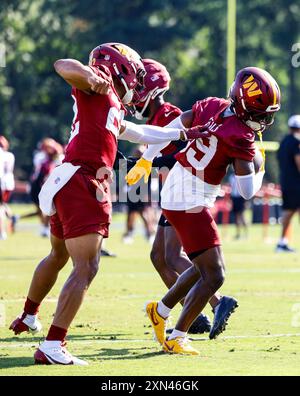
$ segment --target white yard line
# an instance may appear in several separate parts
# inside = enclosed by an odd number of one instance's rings
[[[84,340],[74,339],[69,342],[73,344],[79,343],[77,345],[94,345],[109,344],[111,345],[121,343],[126,344],[145,343],[154,342],[149,338],[145,339],[133,339],[129,340],[125,339],[121,340],[121,339],[112,340],[108,339],[98,340]],[[221,337],[217,340],[227,340],[250,339],[265,339],[288,338],[296,338],[300,337],[300,333],[289,333],[287,334],[281,334],[259,335],[249,335],[231,336],[227,336]],[[31,341],[20,343],[22,342],[6,342],[0,341],[0,350],[3,349],[31,348],[38,345],[38,342],[31,342]],[[199,338],[191,337],[192,341],[203,341],[214,342],[204,337]]]

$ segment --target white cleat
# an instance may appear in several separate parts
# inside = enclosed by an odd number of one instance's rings
[[[24,313],[19,317],[11,324],[10,329],[11,330],[17,335],[21,334],[23,332],[28,332],[34,335],[42,330],[42,325],[40,321],[38,319],[37,315],[29,315]]]
[[[37,350],[34,355],[35,363],[41,365],[71,365],[84,366],[88,366],[88,363],[85,361],[75,357],[68,352],[66,348],[66,343],[58,341],[44,341]]]

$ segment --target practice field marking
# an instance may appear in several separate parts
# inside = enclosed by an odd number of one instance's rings
[[[127,339],[123,340],[119,339],[115,340],[106,339],[102,340],[80,341],[75,338],[69,342],[73,345],[77,344],[80,345],[86,345],[105,344],[109,343],[110,345],[123,343],[128,344],[145,343],[149,342],[149,343],[153,344],[153,340],[149,339]],[[265,339],[288,338],[296,338],[300,337],[300,333],[292,333],[288,334],[281,334],[259,335],[255,335],[225,336],[217,339],[221,341],[228,340],[251,339]],[[24,343],[16,342],[16,343],[1,341],[0,350],[3,349],[31,348],[38,345],[38,342],[30,342]],[[190,337],[191,340],[196,341],[206,341],[212,343],[212,341],[207,338],[203,337],[198,338]]]
[[[25,298],[19,298],[15,299],[5,299],[4,301],[7,303],[24,303]],[[57,303],[58,299],[59,298],[49,298],[44,300],[44,303]]]
[[[219,340],[226,340],[245,339],[266,339],[281,338],[285,338],[300,337],[300,333],[291,333],[289,334],[280,334],[260,335],[256,335],[250,336],[252,335],[228,336],[224,336],[217,339]],[[198,341],[209,340],[205,338],[197,338],[189,337],[194,341]]]
[[[300,268],[293,268],[291,269],[238,269],[230,270],[229,268],[228,273],[231,274],[244,274],[242,273],[249,274],[274,274],[289,273],[293,274],[294,273],[300,273]]]

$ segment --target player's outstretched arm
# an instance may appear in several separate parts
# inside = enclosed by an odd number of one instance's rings
[[[54,62],[54,67],[57,73],[69,84],[74,87],[83,91],[91,91],[98,94],[105,95],[109,94],[110,86],[110,82],[101,77],[94,73],[92,69],[88,66],[84,65],[80,62],[74,59],[61,59]]]
[[[144,182],[147,182],[152,168],[152,160],[157,156],[159,152],[171,142],[180,139],[186,141],[210,136],[210,133],[204,130],[200,127],[191,128],[193,117],[192,112],[186,112],[164,128],[156,127],[148,125],[137,125],[133,124],[129,126],[130,130],[125,129],[123,137],[121,134],[121,139],[124,138],[132,142],[152,144],[146,151],[143,156],[129,172],[126,178],[127,183],[131,185],[135,184],[144,177]],[[141,128],[141,131],[138,132],[136,128]],[[134,139],[140,139],[138,140],[132,140]]]
[[[261,153],[257,149],[253,162],[242,160],[237,158],[234,163],[235,175],[236,175],[237,185],[239,192],[244,199],[248,200],[255,196],[262,186],[263,178],[265,174],[264,167],[264,161]]]

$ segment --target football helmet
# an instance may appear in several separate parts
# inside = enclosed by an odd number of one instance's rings
[[[121,99],[124,105],[132,102],[133,96],[136,88],[140,86],[140,90],[143,85],[146,72],[140,56],[136,51],[125,45],[120,43],[105,43],[98,46],[91,51],[89,61],[89,66],[97,66],[104,65],[109,69],[112,76],[117,78],[121,82],[125,89],[125,95]]]
[[[146,71],[146,74],[143,87],[135,92],[133,99],[133,104],[135,105],[135,109],[134,114],[136,118],[141,120],[146,109],[149,104],[150,100],[152,100],[160,94],[166,92],[169,88],[170,83],[171,79],[169,74],[165,66],[158,62],[152,59],[143,59],[143,63]]]
[[[281,103],[280,105],[281,97],[280,89],[274,78],[265,70],[255,67],[248,67],[239,71],[233,84],[230,90],[229,96],[232,102],[232,107],[237,117],[254,131],[258,132],[259,131],[263,132],[267,127],[273,124],[276,112],[280,111]]]

